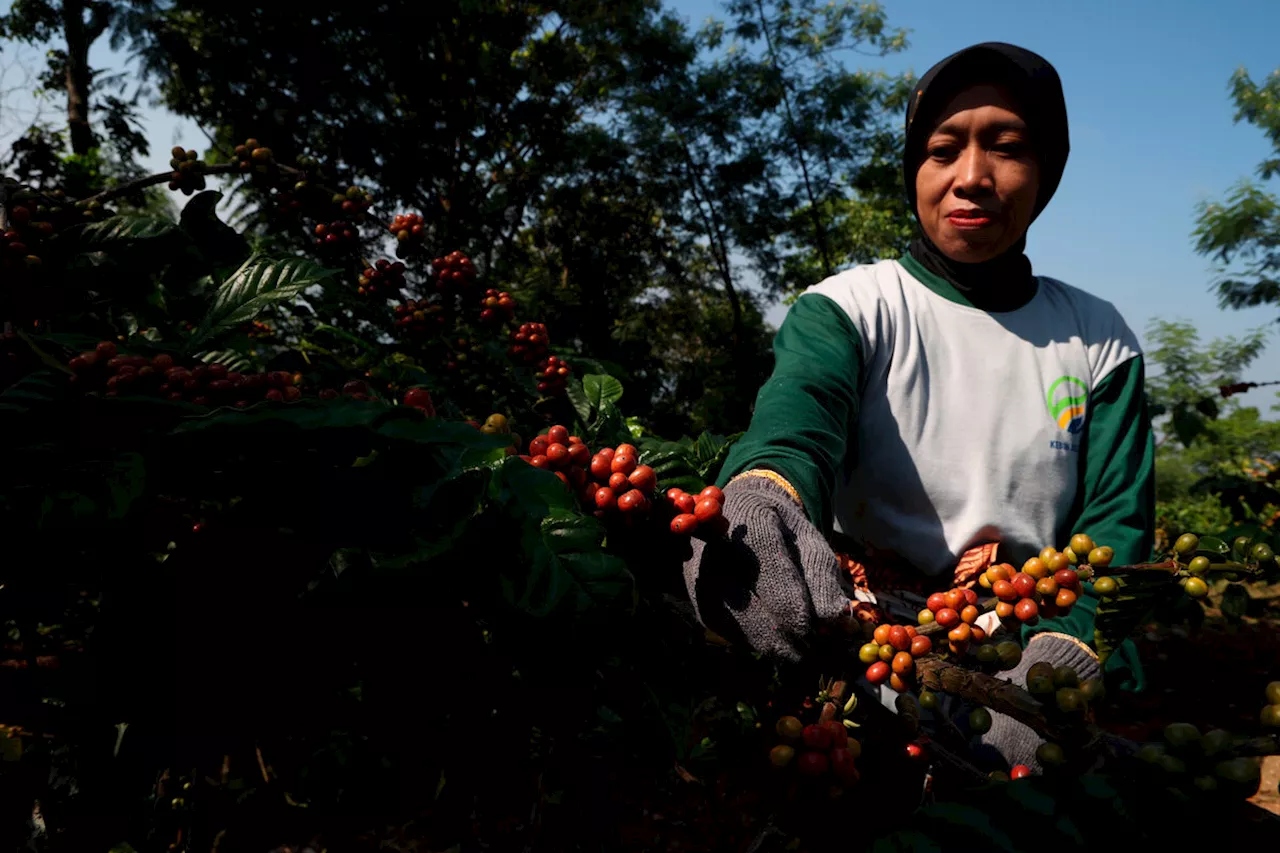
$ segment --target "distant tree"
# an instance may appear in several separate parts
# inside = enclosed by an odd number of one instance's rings
[[[105,0],[14,0],[7,14],[0,15],[0,39],[46,48],[46,64],[40,76],[41,87],[48,92],[64,92],[66,105],[66,126],[38,124],[28,129],[14,145],[4,165],[37,182],[61,186],[77,196],[101,188],[114,180],[138,176],[137,156],[148,154],[149,144],[141,132],[137,107],[144,92],[124,73],[106,74],[90,65],[89,54],[93,45],[108,34],[114,49],[137,40],[154,8],[151,2],[109,2]]]
[[[1241,337],[1220,338],[1202,345],[1196,327],[1191,322],[1154,320],[1147,330],[1147,357],[1153,369],[1146,386],[1153,414],[1157,417],[1157,500],[1179,506],[1188,501],[1200,507],[1206,495],[1218,495],[1227,511],[1242,517],[1264,512],[1268,505],[1280,505],[1280,494],[1270,482],[1269,473],[1280,464],[1280,421],[1264,419],[1257,408],[1242,406],[1234,397],[1224,397],[1219,388],[1238,382],[1242,371],[1262,354],[1269,336],[1267,330],[1256,330]]]
[[[1194,236],[1198,253],[1216,258],[1220,266],[1215,288],[1224,307],[1239,308],[1263,305],[1280,305],[1280,199],[1262,184],[1280,173],[1280,71],[1273,72],[1261,83],[1255,82],[1243,68],[1231,77],[1231,93],[1236,107],[1235,120],[1248,122],[1262,131],[1272,146],[1272,153],[1256,167],[1258,180],[1243,179],[1220,201],[1200,204]]]

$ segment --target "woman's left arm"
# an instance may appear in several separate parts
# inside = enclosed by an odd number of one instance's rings
[[[1087,532],[1097,545],[1111,546],[1115,551],[1114,565],[1127,565],[1149,561],[1154,542],[1154,443],[1144,386],[1144,357],[1137,355],[1117,367],[1090,394],[1088,418],[1082,444],[1081,506],[1068,535],[1074,532]]]
[[[1145,370],[1140,353],[1119,365],[1095,387],[1089,398],[1086,426],[1081,441],[1080,483],[1078,488],[1077,511],[1060,537],[1064,541],[1075,532],[1087,533],[1096,544],[1113,547],[1115,566],[1145,562],[1151,558],[1154,535],[1154,443],[1144,386]],[[1033,627],[1023,627],[1024,644],[1037,634],[1057,633],[1092,645],[1097,601],[1090,584],[1085,584],[1085,592],[1067,615],[1043,620]],[[1146,683],[1132,642],[1127,641],[1108,659],[1106,671],[1124,672],[1120,680],[1130,689],[1141,690]]]
[[[1114,565],[1125,565],[1147,561],[1152,553],[1154,529],[1154,444],[1144,388],[1144,364],[1140,354],[1117,366],[1093,391],[1088,402],[1088,417],[1081,443],[1081,481],[1078,492],[1078,509],[1061,539],[1075,532],[1086,532],[1099,545],[1107,545],[1115,549]],[[1072,668],[1082,680],[1113,673],[1123,689],[1144,690],[1146,681],[1132,640],[1125,640],[1102,666],[1092,646],[1097,602],[1090,583],[1084,585],[1085,591],[1067,615],[1041,620],[1038,624],[1021,628],[1025,652],[1019,666],[1002,677],[1020,684],[1032,666],[1041,661]],[[1039,769],[1036,749],[1044,740],[1026,725],[997,712],[990,730],[981,740],[997,749],[1011,765],[1021,763]]]

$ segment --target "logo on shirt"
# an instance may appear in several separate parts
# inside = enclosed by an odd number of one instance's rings
[[[1088,395],[1088,386],[1079,379],[1069,376],[1061,376],[1050,385],[1046,397],[1046,405],[1051,416],[1060,428],[1073,435],[1078,434],[1083,427]]]

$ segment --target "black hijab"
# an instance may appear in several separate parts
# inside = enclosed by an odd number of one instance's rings
[[[1069,152],[1069,137],[1065,101],[1059,75],[1047,60],[1030,51],[1005,43],[991,42],[968,47],[938,62],[918,82],[907,105],[903,170],[908,201],[917,219],[915,177],[940,110],[962,89],[981,83],[998,84],[1009,91],[1029,129],[1040,166],[1040,187],[1032,218],[1033,222],[1057,190]],[[1011,310],[1025,303],[1034,294],[1035,284],[1029,259],[1025,255],[1026,235],[1000,256],[982,263],[960,263],[949,258],[923,233],[909,245],[909,254],[926,269],[951,283],[977,307],[996,311]]]

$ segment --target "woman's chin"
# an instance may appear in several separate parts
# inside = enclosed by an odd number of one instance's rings
[[[1004,241],[992,236],[962,233],[958,233],[937,244],[938,248],[949,258],[955,262],[973,264],[986,262],[999,256],[1008,248]]]

